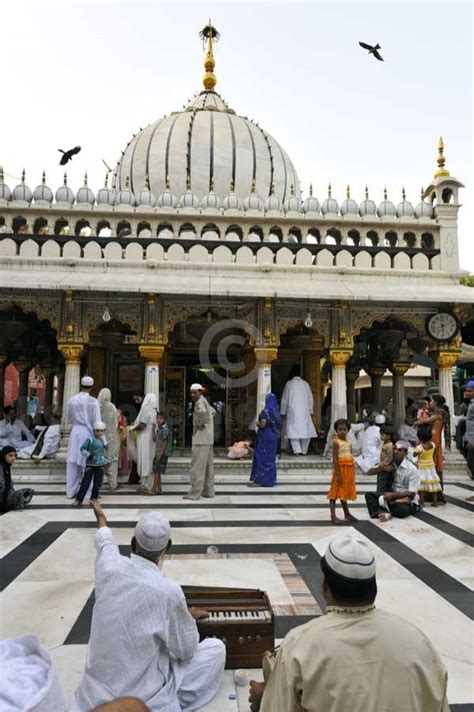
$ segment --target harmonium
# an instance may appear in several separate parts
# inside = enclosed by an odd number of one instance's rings
[[[208,618],[196,621],[201,640],[212,637],[219,638],[225,643],[227,652],[226,661],[226,669],[250,668],[260,668],[264,652],[274,650],[274,616],[268,596],[264,591],[249,589],[194,586],[182,586],[188,606],[198,608],[208,612]]]

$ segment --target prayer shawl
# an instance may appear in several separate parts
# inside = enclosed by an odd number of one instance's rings
[[[54,669],[50,655],[42,646],[38,638],[33,635],[25,635],[15,639],[0,641],[0,709],[4,712],[65,712],[64,700],[57,673]]]
[[[37,438],[35,443],[22,448],[17,453],[19,459],[29,459],[33,456],[38,459],[41,459],[53,457],[59,449],[61,434],[59,424],[53,424],[44,428]]]
[[[146,427],[136,433],[137,463],[137,472],[141,479],[146,479],[152,477],[152,467],[155,450],[155,444],[153,440],[153,428],[156,421],[157,401],[155,394],[149,393],[145,397],[142,403],[137,419],[138,423],[144,423]]]
[[[97,399],[84,392],[80,392],[70,399],[68,405],[68,422],[72,427],[70,435],[67,456],[67,462],[76,464],[81,467],[85,467],[86,457],[81,452],[80,448],[84,441],[93,436],[93,429],[94,423],[101,420],[100,409]]]
[[[431,643],[415,625],[391,613],[371,607],[354,612],[338,607],[331,607],[326,614],[292,630],[285,638],[279,650],[262,699],[261,712],[378,712],[386,709],[395,712],[449,712],[447,697],[447,673],[439,656]]]
[[[312,393],[309,384],[300,377],[296,376],[289,381],[285,385],[282,396],[280,410],[281,415],[286,416],[285,432],[284,435],[286,439],[304,439],[316,437],[316,431],[311,417],[314,407],[314,402]]]
[[[120,448],[120,438],[118,425],[119,417],[116,406],[111,401],[111,391],[107,388],[102,388],[98,395],[98,402],[100,407],[101,419],[106,425],[107,455],[108,462],[118,461]]]
[[[71,712],[86,712],[103,703],[124,696],[138,697],[154,712],[181,712],[177,694],[184,674],[183,663],[192,659],[198,648],[199,637],[195,621],[189,613],[182,589],[173,581],[165,577],[154,563],[132,553],[131,558],[121,556],[110,528],[102,527],[96,532],[95,599],[85,672],[80,684],[73,696]]]

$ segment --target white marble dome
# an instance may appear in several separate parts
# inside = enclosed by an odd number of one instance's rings
[[[310,185],[309,192],[309,196],[304,201],[302,205],[302,209],[303,213],[310,215],[315,215],[320,213],[320,205],[318,200],[313,194],[313,187],[311,183]]]
[[[341,215],[358,215],[359,207],[356,201],[350,197],[350,189],[348,185],[346,199],[342,203],[340,209]]]
[[[93,205],[95,201],[95,196],[92,190],[88,187],[88,183],[87,172],[84,177],[84,185],[77,191],[76,198],[76,203],[86,205]]]
[[[293,212],[300,212],[302,205],[301,199],[295,195],[294,187],[292,184],[290,187],[290,197],[286,198],[283,204],[283,208],[286,213]]]
[[[201,207],[204,209],[219,210],[221,206],[221,201],[219,197],[211,190],[207,195],[205,195],[201,202]]]
[[[12,199],[12,195],[11,191],[9,187],[4,181],[4,175],[3,168],[0,168],[0,200],[8,202]]]
[[[369,193],[366,185],[365,192],[365,199],[360,203],[359,208],[359,214],[362,216],[376,216],[376,205],[374,201],[369,198]]]
[[[265,212],[282,212],[282,202],[274,193],[274,186],[272,185],[270,194],[264,202],[263,207]]]
[[[235,193],[243,200],[249,195],[254,179],[257,193],[264,196],[269,195],[272,183],[275,187],[275,196],[283,202],[290,194],[290,184],[296,186],[295,197],[300,197],[299,182],[294,166],[285,151],[273,137],[246,117],[238,116],[215,91],[203,90],[182,110],[160,119],[137,133],[125,149],[118,164],[114,188],[121,190],[128,175],[132,192],[143,185],[145,175],[149,176],[150,188],[155,195],[163,194],[168,176],[170,189],[179,194],[189,175],[193,191],[199,202],[209,193],[209,184],[213,183],[213,191],[222,201],[229,192],[229,185],[233,180]]]
[[[37,186],[33,192],[33,198],[36,203],[44,203],[51,204],[54,198],[52,190],[46,185],[46,179],[45,172],[43,172],[42,177],[42,182]]]
[[[13,200],[23,201],[31,203],[33,197],[33,193],[25,181],[25,170],[22,173],[21,183],[14,188],[12,194]]]
[[[421,218],[431,218],[433,213],[433,208],[430,202],[424,200],[424,191],[422,187],[421,192],[421,197],[420,202],[415,208],[415,217],[420,219]],[[1,190],[1,184],[0,186],[0,192]]]
[[[242,210],[242,201],[240,197],[235,193],[234,188],[231,182],[230,192],[227,194],[222,203],[223,210]]]
[[[114,189],[108,187],[108,180],[107,175],[105,179],[104,187],[100,189],[97,194],[97,205],[108,205],[112,206],[115,202],[116,194]]]
[[[130,186],[128,177],[127,177],[124,184],[124,188],[116,191],[115,201],[115,205],[124,205],[135,206],[136,202],[135,196],[132,190],[130,190]]]
[[[377,213],[378,217],[387,217],[396,216],[396,210],[395,206],[387,197],[387,191],[388,190],[384,189],[384,199],[379,205],[377,209]]]
[[[188,185],[186,190],[181,196],[178,202],[178,207],[186,209],[191,208],[196,210],[199,206],[199,200],[198,198],[191,188],[188,181]]]
[[[56,203],[68,203],[71,205],[74,203],[75,197],[73,192],[67,183],[67,176],[65,172],[64,177],[63,185],[56,191],[55,198]]]
[[[402,217],[414,217],[414,209],[412,204],[406,200],[405,188],[402,191],[402,201],[397,205],[396,212],[397,217],[401,218]]]
[[[329,185],[328,190],[328,196],[323,202],[321,206],[321,211],[324,215],[329,213],[332,214],[337,214],[339,211],[339,205],[336,199],[332,198],[332,192],[331,185]]]
[[[161,208],[177,208],[178,200],[175,194],[171,192],[168,186],[167,186],[164,192],[158,195],[157,202],[157,206]]]
[[[257,194],[255,186],[255,182],[253,182],[251,187],[251,191],[243,201],[243,207],[244,211],[254,211],[263,212],[263,202],[259,195]]]
[[[149,185],[148,179],[146,177],[144,189],[140,191],[136,197],[137,206],[147,207],[151,208],[155,207],[156,203],[156,199],[155,195],[151,191]]]

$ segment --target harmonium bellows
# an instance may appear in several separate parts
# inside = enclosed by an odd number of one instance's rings
[[[221,639],[226,645],[226,669],[249,668],[261,668],[263,652],[274,649],[274,617],[270,602],[266,593],[257,589],[221,588],[194,586],[182,586],[188,606],[206,610],[209,614],[208,618],[196,622],[201,640],[212,637]]]

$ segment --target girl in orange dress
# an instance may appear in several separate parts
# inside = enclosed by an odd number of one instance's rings
[[[351,426],[348,420],[344,419],[340,419],[335,422],[334,427],[336,434],[333,440],[333,472],[331,486],[327,496],[330,506],[331,520],[334,525],[341,525],[343,521],[336,516],[336,499],[340,500],[346,521],[358,521],[350,512],[347,503],[348,500],[354,501],[357,497],[355,483],[355,465],[350,442],[348,441],[347,436]]]

